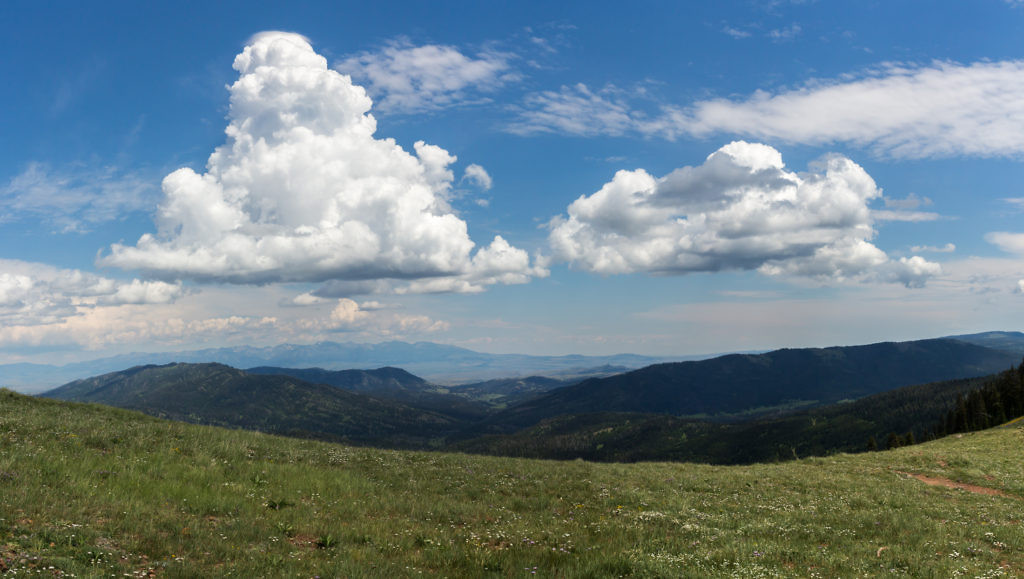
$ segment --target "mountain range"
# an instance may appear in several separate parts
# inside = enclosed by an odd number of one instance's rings
[[[1016,364],[1020,354],[977,345],[971,341],[1024,344],[1024,335],[987,335],[846,347],[777,350],[763,354],[735,354],[707,360],[658,364],[608,377],[566,383],[540,377],[485,381],[461,386],[440,386],[399,368],[385,367],[373,370],[328,370],[321,368],[256,367],[243,371],[219,363],[148,365],[72,382],[45,395],[50,397],[115,405],[174,419],[293,435],[396,447],[439,448],[557,458],[586,457],[602,460],[677,459],[728,462],[788,457],[785,451],[819,453],[855,448],[865,436],[885,435],[884,428],[926,433],[929,424],[948,411],[956,395],[976,386],[969,378],[998,372]],[[760,443],[743,445],[752,436]],[[927,387],[911,385],[940,381]]]
[[[389,366],[402,368],[437,384],[461,384],[493,379],[517,378],[537,375],[568,380],[584,377],[609,375],[661,362],[704,358],[708,356],[661,357],[626,354],[603,356],[568,355],[564,356],[536,356],[516,354],[488,354],[454,346],[425,342],[411,343],[391,341],[373,344],[326,342],[308,345],[285,344],[271,347],[238,347],[150,353],[133,353],[62,365],[19,363],[0,365],[0,386],[27,393],[37,393],[74,380],[116,371],[135,366],[173,363],[219,363],[238,368],[266,366],[296,368],[318,367],[327,370],[372,369]]]

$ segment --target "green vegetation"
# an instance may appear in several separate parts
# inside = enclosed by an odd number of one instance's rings
[[[624,464],[544,461],[405,451],[387,451],[163,421],[124,410],[31,398],[0,390],[0,571],[13,575],[223,577],[495,576],[642,577],[777,576],[844,577],[898,574],[929,577],[1020,576],[1024,571],[1024,465],[1018,455],[1024,436],[1022,428],[993,429],[890,451],[740,467],[656,463]],[[1006,493],[994,496],[924,484],[910,474],[961,481]]]

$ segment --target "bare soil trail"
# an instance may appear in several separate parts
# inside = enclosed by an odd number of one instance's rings
[[[946,488],[965,490],[971,493],[1017,499],[1022,498],[1007,493],[1001,490],[965,483],[957,482],[947,478],[941,477],[934,477],[918,474],[900,471],[896,471],[898,474],[915,479],[931,486],[940,486]]]

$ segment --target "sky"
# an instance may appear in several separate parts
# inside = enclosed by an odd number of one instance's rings
[[[297,2],[279,6],[248,2],[49,2],[10,0],[0,8],[0,325],[0,362],[68,362],[127,352],[329,341],[433,341],[493,353],[687,355],[793,347],[848,345],[1024,327],[1024,1],[911,1],[533,2]]]

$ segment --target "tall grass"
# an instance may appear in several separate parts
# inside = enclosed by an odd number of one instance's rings
[[[1024,575],[1023,514],[1024,466],[1018,457],[1024,430],[1006,427],[893,451],[741,467],[716,467],[688,464],[593,464],[367,449],[167,422],[120,410],[35,399],[0,390],[0,571],[10,575],[220,577],[494,576],[499,577],[687,577],[860,576],[987,577]],[[1001,490],[1012,496],[991,496],[927,486],[900,473],[910,472],[950,478]]]

